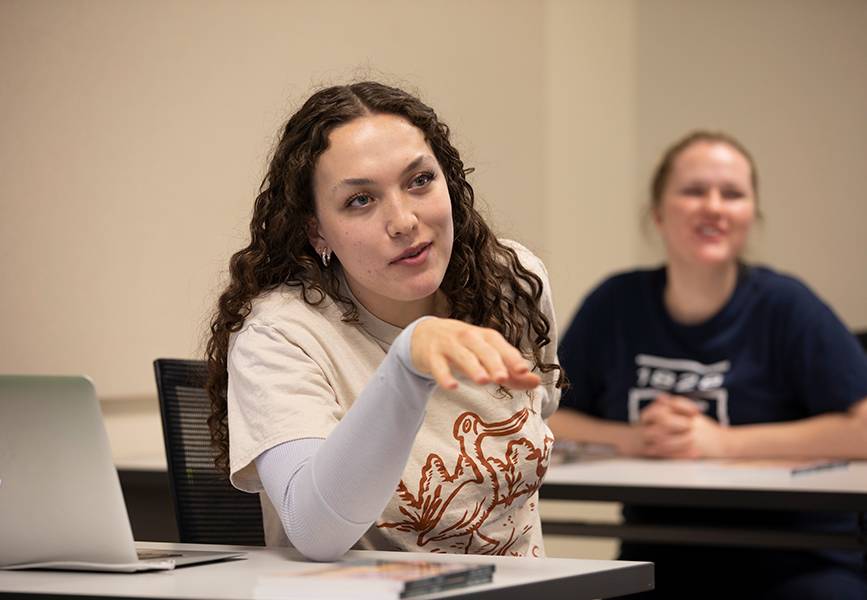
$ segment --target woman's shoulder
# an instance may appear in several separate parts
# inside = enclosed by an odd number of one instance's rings
[[[663,267],[653,269],[636,269],[616,272],[607,276],[586,293],[580,303],[573,320],[587,323],[593,322],[598,326],[620,316],[644,314],[652,304],[652,299],[655,288],[664,276]]]
[[[781,272],[764,265],[751,265],[746,267],[746,280],[753,293],[764,298],[775,307],[802,308],[824,304],[815,292],[803,281],[795,275]]]
[[[502,245],[514,251],[518,258],[522,266],[538,275],[543,275],[547,279],[547,270],[542,260],[533,252],[521,243],[511,239],[499,238],[498,242]]]
[[[305,299],[301,286],[281,285],[271,290],[265,291],[252,300],[251,309],[244,322],[242,330],[252,325],[281,329],[294,328],[315,328],[326,322],[341,321],[341,312],[330,297],[323,295],[322,301],[316,304],[312,304]],[[314,301],[319,298],[319,294],[315,292],[308,292],[308,297]]]
[[[596,285],[589,293],[588,297],[608,299],[620,297],[631,297],[630,295],[649,289],[655,282],[664,278],[664,267],[657,267],[653,268],[647,268],[633,269],[615,272],[607,276]]]
[[[747,299],[747,304],[752,307],[751,314],[755,322],[768,324],[774,323],[790,337],[798,337],[809,331],[817,331],[848,330],[831,305],[810,288],[804,281],[792,274],[782,273],[763,265],[748,266],[746,280],[748,287],[742,297]]]

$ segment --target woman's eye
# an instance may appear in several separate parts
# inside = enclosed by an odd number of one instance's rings
[[[722,191],[722,198],[732,200],[743,198],[745,194],[739,190],[735,189],[728,189]]]
[[[347,207],[354,207],[358,208],[363,207],[369,204],[373,199],[367,194],[356,194],[349,198],[346,204]]]
[[[702,197],[705,193],[704,188],[695,186],[693,187],[688,187],[682,190],[682,194],[688,196],[695,196]]]
[[[427,172],[419,174],[413,178],[410,184],[410,188],[416,188],[423,187],[429,183],[434,179],[434,174],[430,172]]]

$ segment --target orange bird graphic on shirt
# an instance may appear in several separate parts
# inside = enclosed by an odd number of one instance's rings
[[[478,531],[498,504],[511,504],[519,495],[531,493],[537,489],[547,467],[551,438],[546,438],[544,448],[539,449],[526,438],[511,440],[502,458],[494,458],[485,454],[483,445],[488,438],[509,436],[520,432],[529,417],[528,409],[523,409],[507,419],[496,422],[486,422],[477,414],[465,411],[455,420],[453,435],[460,448],[454,468],[450,471],[440,455],[431,452],[422,468],[417,493],[413,494],[402,480],[396,491],[404,504],[398,508],[406,518],[401,521],[378,523],[379,527],[394,528],[400,531],[417,532],[417,545],[423,546],[429,543],[468,535],[464,548],[468,552],[475,534],[483,541],[481,553],[504,552],[498,541]],[[519,466],[527,461],[536,461],[535,473],[538,477],[532,482],[525,482]]]

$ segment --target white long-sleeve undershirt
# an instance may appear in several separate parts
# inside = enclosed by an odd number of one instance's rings
[[[310,559],[325,561],[337,559],[355,544],[381,514],[394,493],[409,456],[417,432],[423,421],[428,400],[435,386],[434,380],[415,371],[411,358],[411,336],[420,319],[408,326],[395,340],[385,358],[360,395],[326,439],[316,438],[297,439],[282,443],[264,452],[255,459],[259,477],[268,496],[276,508],[287,535],[293,546]]]

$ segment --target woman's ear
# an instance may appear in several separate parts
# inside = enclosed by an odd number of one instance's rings
[[[320,233],[318,221],[315,216],[309,218],[306,229],[308,240],[311,245],[316,251],[317,253],[321,252],[321,248],[328,245]]]
[[[660,204],[654,204],[650,209],[650,213],[651,219],[655,227],[659,228],[662,224],[662,213]]]

